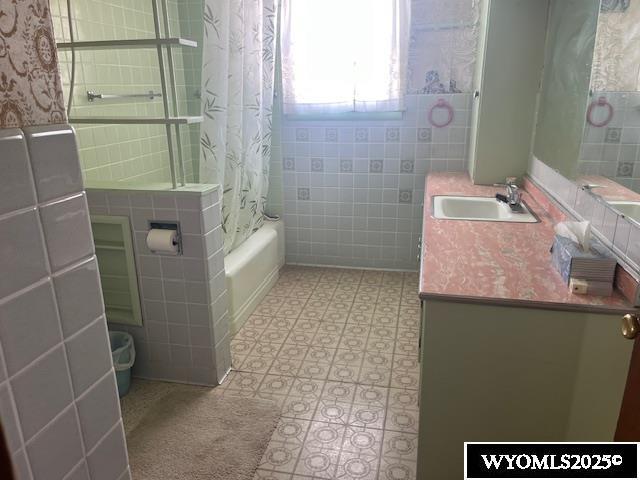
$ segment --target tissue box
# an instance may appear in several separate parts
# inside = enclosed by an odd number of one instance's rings
[[[575,242],[567,238],[556,235],[551,250],[551,257],[552,263],[568,286],[571,277],[573,278],[613,283],[617,261],[603,244],[594,238],[592,238],[590,252],[586,252]]]

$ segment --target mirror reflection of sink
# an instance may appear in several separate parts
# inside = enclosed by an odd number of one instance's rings
[[[485,221],[504,222],[533,223],[538,222],[537,218],[522,204],[523,212],[513,212],[508,205],[491,197],[451,196],[433,196],[433,213],[435,218],[440,219]]]
[[[626,201],[608,201],[608,203],[625,216],[630,218],[640,223],[640,202]]]

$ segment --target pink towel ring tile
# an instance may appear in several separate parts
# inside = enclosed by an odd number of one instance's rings
[[[595,127],[603,127],[609,124],[613,117],[614,113],[614,108],[607,100],[603,95],[596,100],[590,103],[587,112],[587,122],[591,125]],[[600,122],[593,121],[593,112],[597,107],[606,107],[608,110],[607,118]]]
[[[443,128],[451,124],[454,118],[454,108],[445,99],[441,98],[430,108],[428,116],[429,122],[433,127],[439,128]],[[438,123],[434,118],[434,113],[436,109],[443,109],[447,110],[448,114],[446,121]]]

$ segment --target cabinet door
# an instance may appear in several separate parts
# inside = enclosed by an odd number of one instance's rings
[[[534,123],[536,100],[543,63],[547,13],[547,2],[539,0],[489,0],[485,29],[481,34],[480,50],[476,72],[482,76],[475,82],[480,92],[480,99],[473,104],[479,110],[472,117],[472,128],[470,168],[472,180],[478,184],[491,184],[504,181],[507,176],[521,176],[526,172]]]
[[[622,403],[615,436],[615,441],[634,442],[640,442],[640,336],[636,336],[634,340],[634,345]]]
[[[593,314],[480,304],[468,304],[429,300],[424,303],[425,321],[422,330],[418,479],[455,480],[462,477],[464,442],[473,441],[505,442],[566,441],[613,441],[633,343],[620,335],[620,315]]]
[[[623,337],[620,327],[622,315],[586,314],[572,314],[581,316],[583,326],[580,336],[580,349],[573,389],[573,397],[565,441],[613,441],[628,374],[633,342]]]

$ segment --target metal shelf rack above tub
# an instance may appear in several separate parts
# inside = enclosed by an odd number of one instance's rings
[[[79,124],[158,124],[165,125],[166,137],[169,156],[169,167],[173,188],[186,185],[184,162],[180,126],[202,123],[202,116],[180,116],[178,112],[178,103],[173,55],[173,49],[177,47],[194,48],[198,46],[197,42],[184,38],[171,36],[168,8],[168,0],[150,0],[152,7],[155,38],[143,39],[124,39],[93,41],[74,41],[74,35],[71,0],[68,0],[68,9],[70,42],[61,42],[57,44],[58,49],[71,51],[72,75],[71,73],[68,112],[69,122]],[[160,77],[161,91],[159,95],[162,99],[164,113],[163,117],[74,117],[70,115],[75,81],[75,50],[107,50],[118,49],[132,49],[149,48],[156,49]]]

